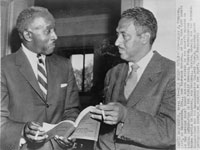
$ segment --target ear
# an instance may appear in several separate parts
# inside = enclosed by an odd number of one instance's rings
[[[151,36],[149,32],[144,32],[146,33],[142,33],[141,38],[142,43],[145,44],[149,43],[150,39]]]
[[[32,41],[32,33],[26,30],[24,31],[22,37],[23,35],[24,40],[29,41],[29,42]]]

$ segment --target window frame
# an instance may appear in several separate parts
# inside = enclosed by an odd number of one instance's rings
[[[85,92],[85,85],[84,87],[85,81],[85,60],[86,54],[93,54],[94,56],[94,48],[92,46],[88,46],[86,47],[71,47],[65,48],[67,47],[60,48],[55,51],[55,53],[62,56],[67,58],[71,60],[71,56],[74,55],[79,55],[77,54],[83,55],[83,65],[82,76],[82,80],[81,91],[80,89],[79,93],[81,96],[84,95],[90,95],[90,91],[92,90]],[[94,68],[93,70],[93,76],[94,74]],[[94,65],[94,61],[93,59],[93,63]]]

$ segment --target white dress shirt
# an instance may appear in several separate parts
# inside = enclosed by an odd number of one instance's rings
[[[149,53],[140,60],[137,62],[137,64],[139,67],[137,70],[137,83],[139,81],[144,71],[151,59],[153,55],[153,51],[151,50]],[[131,65],[133,65],[133,62],[129,62],[129,70],[128,75],[131,70],[130,67],[131,69]]]
[[[35,53],[30,50],[28,50],[22,43],[21,47],[22,45],[22,49],[25,54],[27,57],[30,63],[34,73],[36,77],[37,79],[38,77],[37,73],[38,75],[37,64],[38,62],[37,53]],[[41,54],[41,56],[43,60],[44,64],[45,62],[46,56]],[[45,70],[46,72],[46,69]]]

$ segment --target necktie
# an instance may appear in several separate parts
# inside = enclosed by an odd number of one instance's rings
[[[131,67],[131,71],[128,76],[126,80],[126,83],[124,89],[124,94],[127,100],[128,98],[135,87],[137,83],[137,69],[140,67],[136,64],[133,64]]]
[[[45,64],[40,54],[37,55],[38,59],[38,65],[37,63],[38,74],[38,83],[41,90],[45,99],[46,99],[47,93],[47,75],[46,71]]]

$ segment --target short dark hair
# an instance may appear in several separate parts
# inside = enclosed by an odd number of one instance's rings
[[[30,7],[28,8],[23,10],[19,15],[17,19],[16,27],[19,33],[23,33],[24,29],[25,31],[27,27],[31,21],[33,21],[36,16],[42,16],[40,15],[45,14],[51,16],[53,19],[53,17],[49,11],[48,10],[48,9],[41,7],[35,6]]]
[[[149,32],[151,36],[150,39],[150,45],[152,45],[156,37],[157,31],[157,21],[153,14],[153,13],[146,9],[141,7],[134,7],[136,8],[129,9],[125,11],[122,13],[121,18],[125,18],[132,19],[135,27],[136,29],[137,34],[141,34],[145,32]]]

